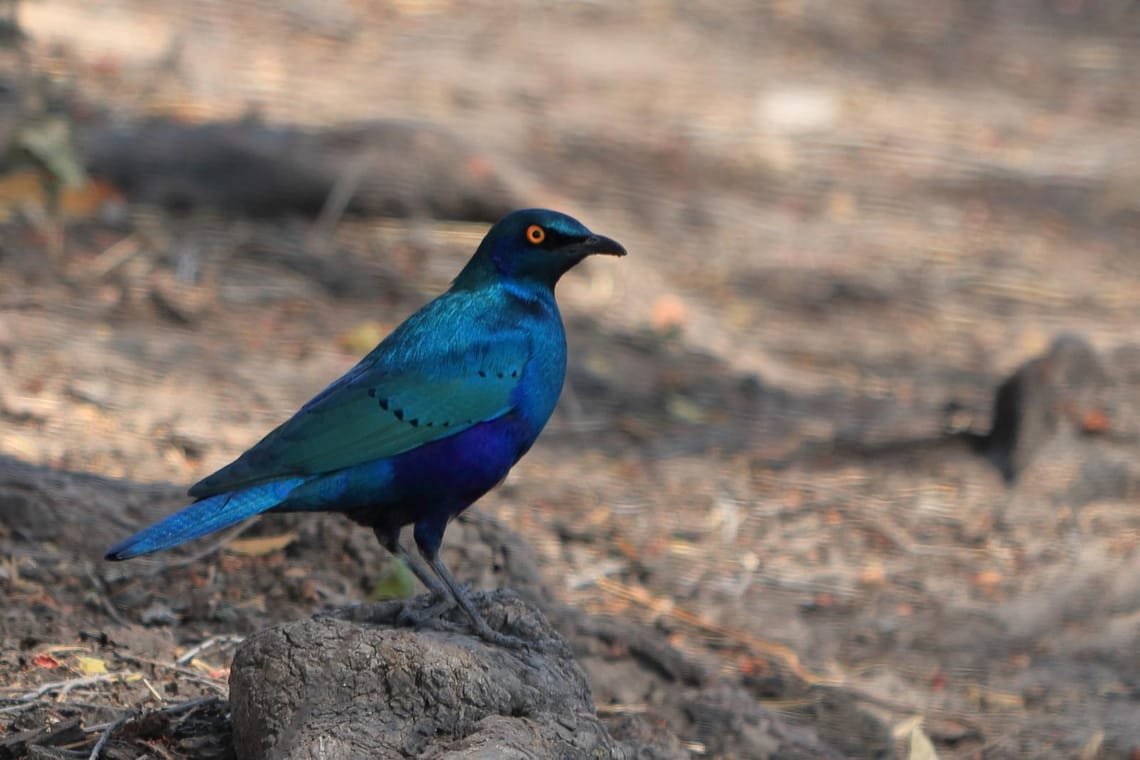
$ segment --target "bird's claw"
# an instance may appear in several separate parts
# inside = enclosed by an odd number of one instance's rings
[[[461,627],[443,619],[443,615],[456,606],[454,600],[447,598],[438,598],[424,609],[416,609],[413,605],[413,600],[406,600],[396,617],[396,622],[398,626],[414,628],[435,627],[445,630],[460,630]]]
[[[476,625],[471,621],[459,623],[448,620],[444,617],[457,603],[449,597],[444,599],[436,598],[426,604],[417,599],[353,605],[348,607],[315,613],[314,618],[330,618],[362,623],[392,625],[414,629],[427,629],[447,632],[472,634],[489,644],[515,650],[527,650],[547,654],[557,653],[565,650],[566,644],[559,639],[551,638],[530,640],[495,630],[480,618],[482,625]],[[393,608],[399,603],[398,609]]]
[[[521,650],[532,651],[544,654],[550,654],[563,651],[566,645],[562,641],[553,638],[529,640],[512,635],[502,633],[488,627],[485,631],[475,631],[476,635],[481,639],[490,644],[514,650]]]
[[[561,640],[553,638],[529,640],[493,629],[482,616],[478,616],[478,624],[473,618],[464,623],[458,623],[447,620],[444,616],[458,605],[456,600],[450,596],[442,598],[437,597],[426,606],[415,604],[413,600],[407,600],[399,613],[396,621],[398,625],[414,628],[428,628],[458,633],[467,632],[490,644],[514,650],[526,650],[544,653],[552,653],[563,651],[566,645]],[[468,600],[477,595],[472,593],[471,584],[467,583],[459,587]]]

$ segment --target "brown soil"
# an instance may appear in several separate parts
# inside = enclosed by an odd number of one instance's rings
[[[477,511],[520,534],[537,556],[546,588],[570,608],[652,626],[683,654],[852,757],[871,754],[872,740],[852,729],[846,704],[912,751],[916,717],[942,757],[1130,757],[1140,750],[1140,233],[1140,16],[1134,2],[942,3],[934,10],[905,2],[658,4],[330,3],[87,3],[46,0],[21,6],[28,68],[10,86],[52,94],[82,137],[120,122],[241,120],[313,130],[381,118],[433,125],[471,148],[463,177],[494,178],[504,198],[563,209],[627,245],[627,259],[589,262],[559,286],[572,357],[563,403],[538,445]],[[424,172],[395,217],[231,214],[224,201],[157,210],[130,197],[56,223],[35,205],[7,200],[0,247],[0,455],[0,663],[0,723],[9,733],[67,729],[56,744],[91,749],[100,732],[74,733],[145,709],[156,710],[115,752],[151,745],[164,758],[225,754],[225,707],[226,673],[238,641],[258,629],[366,598],[391,566],[371,535],[334,516],[266,517],[240,537],[214,537],[170,556],[109,567],[98,556],[111,542],[180,504],[180,489],[229,461],[330,380],[456,273],[486,227],[427,202],[454,190],[438,171]],[[1064,332],[1084,335],[1104,368],[1096,400],[1062,412],[1012,482],[946,424],[987,430],[997,385]],[[590,669],[595,702],[611,722],[631,714],[668,724],[667,696],[637,686],[617,667]],[[122,503],[85,504],[84,479],[69,478],[21,502],[27,470],[11,460],[124,481]],[[448,534],[446,559],[478,588],[500,583],[492,551],[465,547],[459,525]],[[694,756],[719,754],[695,735],[678,737]]]

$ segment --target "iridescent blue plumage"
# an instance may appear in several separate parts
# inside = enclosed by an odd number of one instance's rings
[[[439,594],[450,593],[469,615],[481,635],[497,640],[437,556],[447,522],[500,482],[536,439],[552,413],[562,388],[566,365],[565,334],[553,291],[559,277],[589,254],[624,255],[624,249],[613,240],[594,234],[574,219],[551,210],[533,209],[514,212],[495,224],[449,290],[411,316],[353,368],[231,464],[194,485],[188,493],[198,501],[110,549],[106,558],[119,560],[165,549],[268,511],[337,511],[372,529],[388,549],[410,560],[398,542],[401,528],[412,523],[417,548],[444,584],[443,588],[414,561],[409,563],[423,582]]]

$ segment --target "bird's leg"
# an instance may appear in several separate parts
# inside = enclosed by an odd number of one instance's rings
[[[415,524],[414,536],[417,548],[430,567],[447,588],[451,596],[469,618],[476,634],[485,641],[508,648],[523,648],[533,646],[522,639],[495,631],[488,625],[471,600],[470,595],[458,582],[444,564],[439,556],[439,550],[446,521],[422,520]]]
[[[455,606],[455,602],[448,588],[440,583],[439,579],[427,568],[419,558],[408,552],[399,540],[399,529],[389,532],[375,526],[374,533],[382,545],[394,556],[403,561],[434,598],[434,602],[425,610],[414,612],[406,605],[398,617],[398,623],[412,627],[421,627],[431,621],[437,621],[444,614]]]
[[[509,648],[528,648],[533,647],[532,643],[519,638],[496,631],[488,625],[464,589],[451,574],[436,552],[430,555],[425,552],[425,558],[429,565],[446,585],[454,599],[470,619],[476,635],[489,643]]]
[[[413,573],[438,601],[446,601],[454,603],[449,591],[423,563],[420,558],[407,551],[403,545],[398,545],[397,556],[411,569]]]
[[[424,566],[423,562],[405,549],[402,544],[397,544],[398,548],[397,556],[403,560],[416,576],[431,592],[434,598],[432,605],[423,611],[415,612],[406,608],[400,617],[401,621],[414,626],[421,626],[430,621],[436,620],[453,608],[457,604],[448,588],[444,585]]]

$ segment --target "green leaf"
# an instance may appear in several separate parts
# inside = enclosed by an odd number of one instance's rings
[[[394,557],[388,568],[381,576],[370,592],[369,601],[381,601],[411,598],[415,593],[415,577],[403,560]]]

